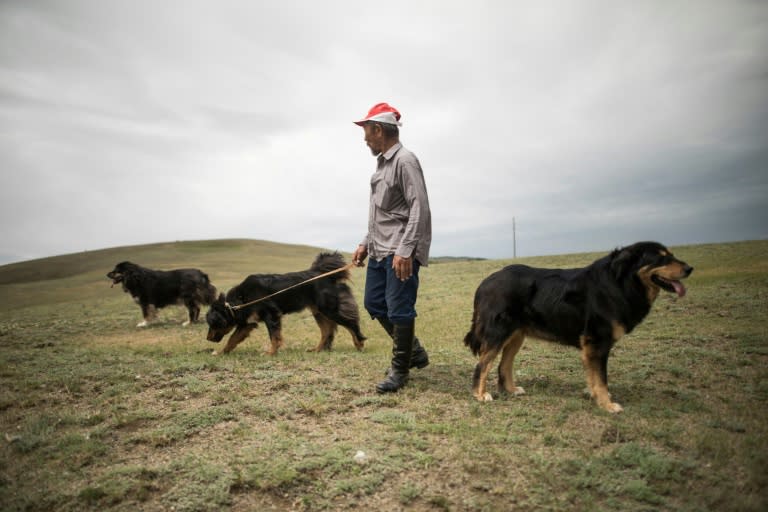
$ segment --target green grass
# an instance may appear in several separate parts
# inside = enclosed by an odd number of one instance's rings
[[[177,306],[161,310],[159,324],[136,330],[140,309],[103,275],[125,258],[153,268],[201,267],[223,291],[250,273],[306,269],[319,249],[246,240],[222,240],[117,248],[0,266],[0,510],[177,510],[334,510],[352,509],[470,511],[523,510],[713,510],[756,511],[768,508],[768,428],[766,424],[768,397],[768,241],[676,247],[674,253],[695,267],[685,298],[661,295],[646,321],[614,348],[610,364],[611,390],[626,412],[610,416],[583,396],[584,376],[576,350],[530,339],[520,352],[515,375],[528,394],[479,404],[469,394],[475,360],[461,342],[470,322],[473,292],[483,278],[511,261],[444,259],[422,270],[417,331],[429,351],[432,365],[413,374],[409,386],[395,395],[377,396],[374,390],[392,351],[382,329],[363,315],[362,331],[370,337],[363,352],[356,352],[346,332],[339,332],[332,353],[307,353],[320,335],[309,312],[284,318],[286,345],[275,358],[264,355],[268,340],[263,326],[227,357],[211,357],[204,324],[180,327],[186,312]],[[602,254],[574,254],[517,260],[532,265],[567,268],[587,264]],[[352,287],[361,303],[365,273],[354,269]],[[358,449],[367,454],[363,462],[353,460]]]

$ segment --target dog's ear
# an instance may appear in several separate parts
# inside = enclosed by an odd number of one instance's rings
[[[630,272],[635,259],[634,252],[625,247],[626,248],[618,248],[613,251],[610,256],[610,268],[612,273],[617,280],[619,280],[623,278]]]

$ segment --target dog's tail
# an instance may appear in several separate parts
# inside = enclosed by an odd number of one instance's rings
[[[360,320],[359,315],[359,309],[352,291],[347,283],[339,282],[336,286],[338,293],[338,310],[341,317],[353,323],[357,324]]]
[[[320,253],[311,265],[310,270],[317,272],[318,275],[336,270],[345,266],[346,262],[341,254],[337,252],[332,253]],[[330,279],[334,281],[349,280],[349,271],[345,269],[345,271],[334,274],[328,277]]]
[[[472,322],[470,329],[467,333],[464,338],[464,344],[471,350],[474,355],[479,355],[482,347],[482,342],[476,333],[477,327],[477,313],[476,309],[473,313],[473,317]]]
[[[202,302],[206,305],[210,305],[216,300],[217,296],[217,290],[215,286],[211,283],[209,278],[207,274],[203,273],[202,277],[204,281],[201,288],[202,298]]]

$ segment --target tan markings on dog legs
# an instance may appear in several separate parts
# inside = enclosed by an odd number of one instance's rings
[[[283,346],[284,342],[282,335],[281,329],[275,329],[273,333],[270,336],[270,340],[271,344],[270,348],[267,352],[268,355],[276,355],[279,348]]]
[[[336,326],[335,322],[334,322],[313,309],[312,312],[315,320],[320,330],[320,340],[317,346],[313,349],[309,349],[308,351],[321,352],[319,351],[331,349],[328,346],[328,342],[329,336],[333,336],[335,334]]]
[[[358,338],[353,330],[347,327],[344,328],[350,333],[353,343],[356,349],[359,351],[363,350],[364,346],[364,341],[363,341]]]
[[[364,347],[364,341],[361,341],[356,335],[353,329],[349,328],[350,327],[343,326],[349,333],[351,335],[354,346],[358,351],[362,351]]]
[[[499,347],[482,352],[478,363],[475,370],[475,389],[473,390],[473,394],[477,400],[485,402],[492,401],[493,399],[491,394],[487,390],[487,377],[493,363],[499,352]]]
[[[582,361],[586,374],[587,387],[586,392],[591,398],[595,398],[594,387],[594,377],[593,373],[588,370],[588,367],[585,354],[587,353],[585,348],[590,339],[588,336],[581,335],[580,340],[581,351],[580,353]]]
[[[147,313],[144,317],[143,321],[138,324],[137,323],[137,327],[146,327],[157,318],[157,311],[154,305],[149,304],[147,308]]]
[[[238,327],[229,338],[226,344],[223,348],[219,353],[224,354],[228,353],[235,349],[238,344],[245,340],[253,329],[253,326],[246,326],[244,327]]]
[[[515,356],[523,344],[525,337],[525,331],[519,330],[513,333],[503,345],[501,360],[499,367],[499,383],[501,388],[502,384],[505,391],[516,396],[525,394],[525,390],[521,387],[515,386],[514,379],[513,365]]]
[[[582,336],[581,341],[581,357],[586,373],[587,383],[590,389],[591,396],[596,400],[598,406],[612,413],[617,413],[623,411],[622,405],[611,401],[611,396],[608,391],[607,384],[602,380],[600,365],[600,356],[594,353],[594,348],[587,341],[587,337]]]
[[[612,333],[613,341],[616,342],[626,334],[626,329],[623,325],[616,321],[612,321]]]

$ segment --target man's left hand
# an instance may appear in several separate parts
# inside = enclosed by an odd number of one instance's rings
[[[413,266],[412,257],[406,258],[399,256],[395,255],[393,259],[393,268],[395,272],[396,277],[402,281],[405,281],[410,278],[413,272]]]

